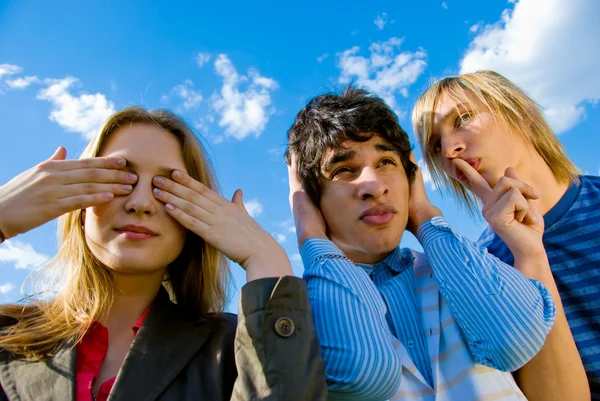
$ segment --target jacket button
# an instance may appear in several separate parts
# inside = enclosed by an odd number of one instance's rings
[[[292,320],[286,317],[282,317],[277,320],[275,324],[275,332],[281,337],[285,338],[290,337],[293,333],[295,328]]]

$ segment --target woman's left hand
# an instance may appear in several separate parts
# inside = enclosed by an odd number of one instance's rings
[[[242,198],[242,191],[238,189],[234,194],[232,201],[226,199],[194,179],[184,172],[177,170],[172,175],[172,180],[158,176],[154,178],[154,195],[156,199],[164,203],[167,213],[189,230],[201,237],[209,244],[218,249],[229,258],[240,265],[247,271],[248,281],[264,277],[292,275],[291,265],[285,252],[276,240],[270,235],[249,215],[244,206]]]

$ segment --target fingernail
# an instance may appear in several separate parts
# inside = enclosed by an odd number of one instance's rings
[[[534,189],[534,191],[533,191],[535,196],[540,197],[541,195],[538,190]]]
[[[175,171],[173,174],[175,178],[180,178],[182,177],[182,173],[179,171]]]
[[[156,188],[154,188],[153,191],[156,195],[160,195],[162,192],[160,189]]]
[[[126,185],[122,185],[123,190],[127,191],[131,191],[132,190],[132,186],[130,185],[124,184]]]
[[[159,184],[163,184],[164,182],[164,178],[156,176],[155,178],[154,176],[154,181]]]
[[[121,167],[125,166],[126,165],[126,161],[123,159],[117,159],[116,162],[117,165]]]
[[[166,204],[166,208],[169,210],[173,211],[175,209],[173,205],[169,204]]]
[[[135,174],[131,173],[130,173],[128,174],[127,175],[127,179],[131,181],[135,181],[137,180],[137,176]]]
[[[115,196],[111,193],[104,193],[103,196],[103,198],[107,199],[111,199]]]

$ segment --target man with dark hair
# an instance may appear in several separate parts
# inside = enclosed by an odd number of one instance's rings
[[[402,399],[463,400],[481,398],[512,400],[524,398],[509,372],[521,367],[539,351],[554,321],[555,313],[552,297],[539,281],[527,278],[522,272],[527,270],[529,277],[550,274],[542,243],[540,221],[518,219],[515,205],[525,198],[536,198],[533,189],[522,183],[515,184],[519,194],[507,202],[498,202],[502,194],[482,186],[479,191],[489,193],[487,207],[497,211],[487,222],[513,243],[525,242],[529,250],[522,250],[514,268],[499,261],[453,230],[426,197],[422,176],[412,157],[408,135],[402,130],[393,111],[379,98],[363,90],[350,87],[340,94],[327,94],[313,98],[299,114],[288,132],[287,162],[290,166],[290,199],[316,326],[320,338],[330,393],[333,398],[368,400]],[[426,254],[397,247],[406,228],[417,236]],[[527,227],[527,232],[501,229],[507,225]],[[513,237],[515,232],[522,236],[517,242]]]

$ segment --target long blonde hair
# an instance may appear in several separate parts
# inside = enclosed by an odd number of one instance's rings
[[[441,79],[430,86],[418,99],[413,110],[412,121],[415,133],[420,143],[426,164],[437,187],[446,188],[465,203],[471,212],[476,212],[478,199],[456,180],[445,173],[435,154],[430,151],[429,141],[433,132],[435,112],[440,98],[445,94],[457,104],[470,104],[469,95],[473,96],[490,111],[497,123],[502,127],[521,136],[532,146],[548,165],[558,182],[568,182],[577,180],[577,175],[581,173],[568,158],[562,145],[544,118],[537,104],[511,81],[496,72],[485,70]]]
[[[44,277],[53,281],[59,280],[62,284],[56,296],[49,300],[34,300],[25,306],[16,304],[0,306],[0,315],[14,319],[14,324],[0,331],[0,349],[23,355],[42,359],[51,355],[60,346],[66,343],[73,345],[80,341],[90,324],[108,311],[112,304],[115,292],[113,276],[91,252],[86,242],[82,224],[82,210],[75,210],[60,217],[58,230],[59,250],[57,254],[34,279]],[[188,232],[182,253],[167,268],[163,284],[173,301],[195,316],[221,311],[226,303],[226,289],[230,274],[227,260],[223,254],[192,232]],[[160,109],[149,111],[140,107],[129,107],[112,115],[105,123],[101,131],[88,145],[81,158],[100,156],[112,135],[121,127],[134,124],[155,124],[174,135],[181,145],[184,162],[190,176],[218,193],[218,187],[207,156],[199,140],[185,121],[169,111]]]

